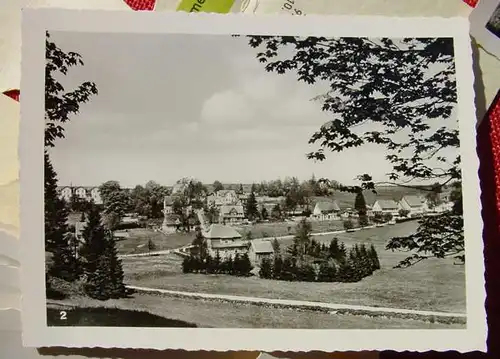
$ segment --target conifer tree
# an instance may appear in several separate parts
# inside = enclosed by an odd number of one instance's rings
[[[281,256],[279,255],[275,255],[274,260],[273,267],[273,271],[272,276],[273,274],[273,279],[282,279],[283,264],[283,260]]]
[[[261,264],[259,271],[259,274],[260,278],[267,279],[269,279],[273,276],[272,260],[266,257],[262,259]]]
[[[119,259],[116,247],[116,243],[112,235],[112,231],[107,231],[105,238],[106,238],[106,246],[105,251],[103,256],[106,262],[109,267],[110,274],[109,279],[109,294],[110,298],[120,298],[126,296],[126,288],[124,282],[124,274],[121,260]]]
[[[333,259],[339,259],[340,250],[339,247],[338,240],[337,238],[333,238],[330,243],[329,248],[329,257]]]
[[[330,282],[329,271],[329,266],[328,262],[325,261],[320,264],[317,280],[319,282]]]
[[[363,273],[363,277],[365,277],[371,275],[375,269],[369,255],[365,245],[364,243],[359,246],[360,255],[360,264],[362,268]]]
[[[244,253],[240,258],[240,275],[248,276],[252,270],[254,268],[253,267],[249,258],[249,257],[248,253]]]
[[[59,198],[57,191],[57,177],[47,152],[44,155],[44,176],[45,182],[44,187],[45,245],[46,250],[52,253],[52,263],[48,270],[48,275],[60,278],[69,281],[73,281],[79,277],[80,273],[80,267],[74,251],[70,243],[70,234],[68,233],[67,218],[68,214],[67,209],[63,200]]]
[[[84,272],[87,277],[91,276],[96,271],[100,264],[101,257],[105,253],[106,247],[106,235],[105,230],[101,222],[101,216],[96,206],[93,206],[90,210],[87,216],[87,222],[81,233],[83,240],[83,244],[81,252],[83,260]]]
[[[217,250],[214,258],[213,265],[214,269],[214,273],[218,273],[221,271],[221,267],[222,263],[220,254],[218,250]]]
[[[380,269],[380,264],[379,260],[378,255],[373,244],[372,244],[368,252],[370,258],[372,262],[372,267],[375,271],[376,270]]]

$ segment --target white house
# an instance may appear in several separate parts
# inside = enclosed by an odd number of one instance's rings
[[[208,231],[204,232],[203,235],[207,243],[207,249],[209,254],[214,258],[218,253],[221,259],[232,257],[234,258],[236,254],[241,254],[248,253],[249,245],[248,241],[242,239],[241,234],[231,227],[218,224],[212,224]]]
[[[220,190],[212,194],[207,197],[207,201],[208,205],[214,205],[219,207],[225,205],[236,205],[241,203],[239,198],[235,190]]]
[[[219,213],[219,222],[223,224],[238,224],[242,222],[245,218],[244,209],[242,205],[221,205]]]
[[[428,211],[428,207],[425,200],[418,196],[412,195],[407,195],[402,198],[399,203],[399,208],[408,211],[410,217],[416,216],[420,216],[424,214]]]
[[[87,199],[87,189],[84,187],[77,187],[74,192],[75,196],[82,199]]]
[[[400,207],[399,209],[398,203],[397,203],[393,200],[378,200],[373,204],[372,209],[373,214],[390,214],[393,216],[398,216]]]
[[[263,258],[271,258],[274,254],[274,249],[270,240],[252,240],[250,244],[249,251],[249,256],[250,260],[253,264],[259,266]]]
[[[337,219],[340,211],[340,207],[338,205],[336,201],[331,202],[325,201],[319,201],[321,202],[317,202],[314,208],[312,213],[314,217],[320,220],[324,220]]]
[[[90,196],[92,200],[95,204],[102,204],[102,200],[100,194],[99,188],[98,187],[94,187],[90,189]]]
[[[69,202],[71,199],[73,192],[72,188],[68,186],[69,187],[60,187],[59,190],[59,195],[64,201]]]

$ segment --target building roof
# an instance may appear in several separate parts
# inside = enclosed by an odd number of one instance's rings
[[[211,244],[212,249],[216,250],[219,249],[243,248],[247,248],[249,244],[248,243],[247,241],[239,240],[234,240],[236,241],[224,242],[220,242],[216,241]]]
[[[381,209],[390,210],[397,209],[398,207],[397,203],[393,200],[378,200],[374,203],[378,203]]]
[[[234,228],[227,226],[219,224],[212,224],[209,229],[208,231],[203,234],[205,238],[210,239],[218,239],[216,238],[225,239],[233,239],[242,238],[241,234],[237,232]]]
[[[322,201],[318,202],[317,202],[315,206],[315,209],[320,211],[323,212],[336,211],[340,211],[340,207],[338,205],[336,201],[332,202]]]
[[[423,206],[424,202],[420,197],[413,195],[403,196],[402,200],[406,200],[404,201],[411,207],[419,207]]]
[[[250,243],[255,253],[259,254],[263,254],[274,253],[274,249],[270,240],[254,240]]]
[[[244,216],[244,209],[242,205],[224,205],[220,207],[220,213],[221,215],[225,215],[229,214],[233,211],[236,211],[236,214],[239,215]]]
[[[223,189],[216,192],[216,196],[225,196],[229,194],[236,196],[236,191],[231,189]]]

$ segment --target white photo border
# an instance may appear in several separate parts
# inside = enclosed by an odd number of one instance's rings
[[[259,16],[240,14],[225,15],[148,12],[82,11],[55,9],[23,9],[20,149],[21,265],[23,339],[25,346],[106,347],[200,350],[321,351],[384,350],[438,351],[455,350],[463,352],[486,349],[486,327],[482,225],[476,139],[472,62],[468,20],[464,18],[401,18],[358,16],[319,16],[311,15],[300,17],[272,15]],[[356,37],[454,37],[458,99],[458,114],[461,146],[463,195],[466,247],[466,295],[467,322],[466,329],[439,330],[379,330],[228,329],[89,327],[47,327],[46,313],[43,203],[44,95],[45,31],[204,34],[241,34]]]
[[[480,46],[487,52],[500,59],[500,35],[497,36],[489,31],[486,26],[497,6],[500,6],[500,0],[480,0],[477,5],[471,13],[469,17],[470,23],[470,32]]]

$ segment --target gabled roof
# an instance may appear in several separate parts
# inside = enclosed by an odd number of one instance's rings
[[[265,254],[274,253],[274,250],[271,241],[267,240],[253,240],[251,243],[254,252],[258,254]]]
[[[320,211],[323,212],[336,211],[340,211],[340,207],[338,205],[336,201],[332,202],[322,201],[318,202],[317,202],[315,206],[315,209]]]
[[[239,215],[245,216],[244,215],[244,209],[242,205],[224,205],[220,207],[220,214],[222,215],[229,214],[233,211],[234,211]]]
[[[378,203],[381,209],[389,210],[398,209],[398,207],[397,203],[393,200],[378,200],[374,203]]]
[[[409,196],[405,196],[401,199],[403,200],[411,207],[419,207],[423,206],[424,202],[420,197],[413,195],[407,195]]]
[[[207,232],[204,233],[203,236],[208,239],[233,239],[242,238],[241,234],[237,232],[234,228],[227,226],[219,224],[212,224]]]
[[[236,196],[236,191],[231,189],[224,189],[216,192],[216,196],[225,196],[229,194]]]

